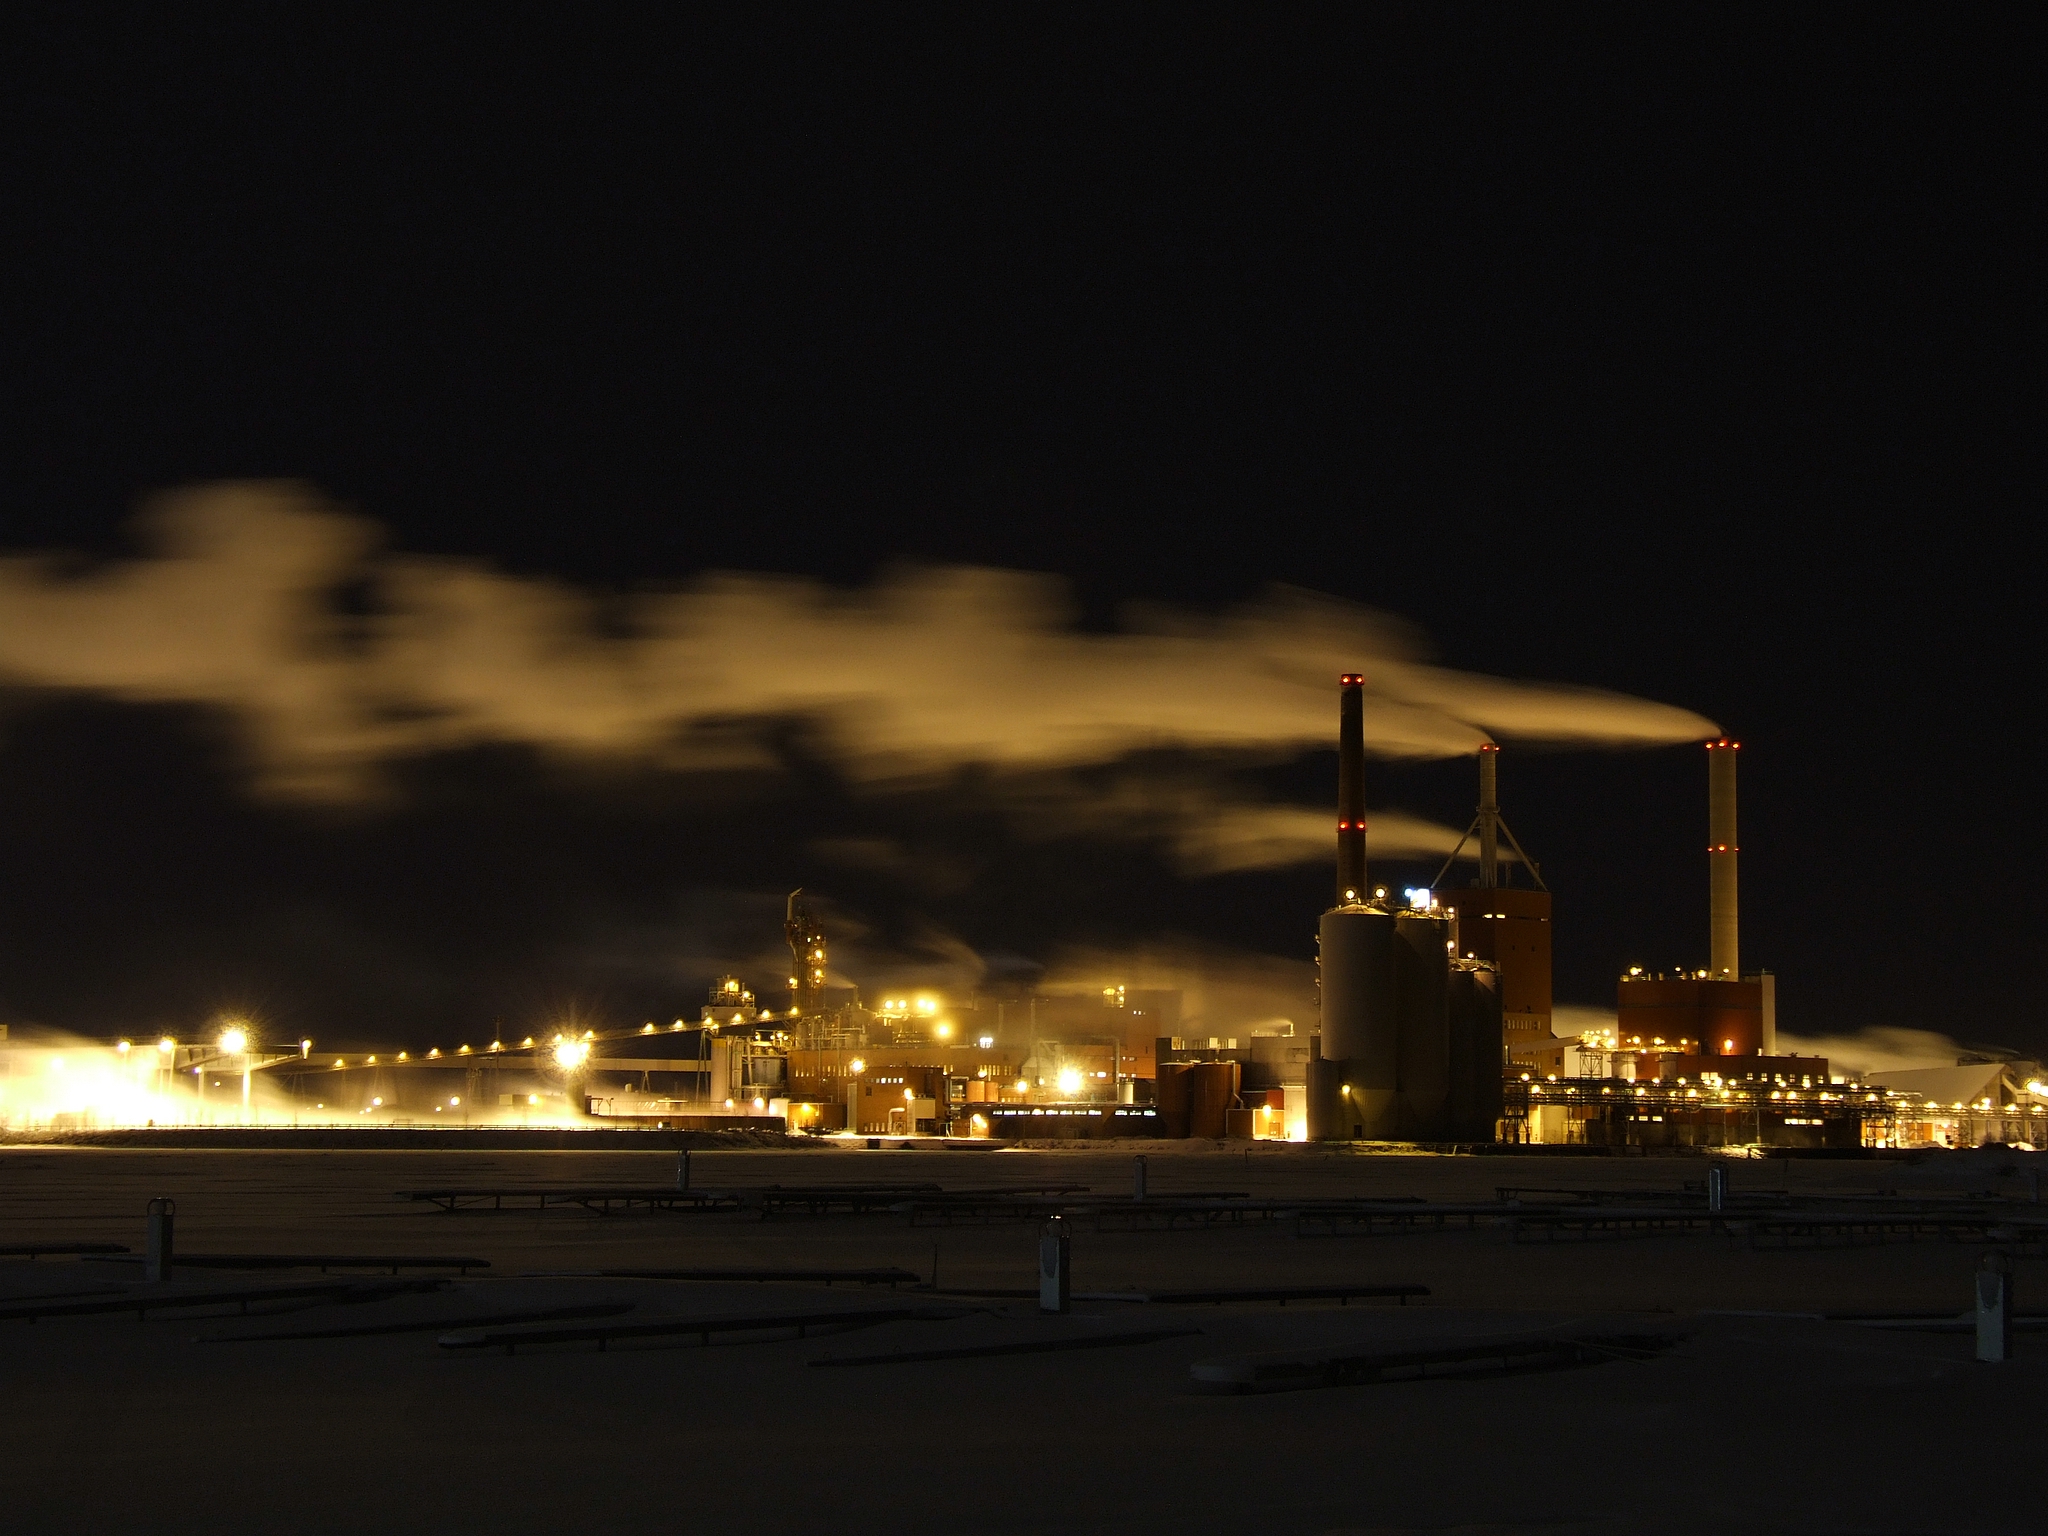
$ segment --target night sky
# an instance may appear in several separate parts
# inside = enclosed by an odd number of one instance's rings
[[[82,591],[154,553],[137,511],[168,491],[260,480],[376,524],[384,553],[578,593],[577,632],[625,644],[656,597],[728,572],[807,579],[822,605],[960,565],[1059,577],[1059,632],[1104,643],[1150,623],[1209,630],[1293,588],[1400,617],[1457,671],[1610,690],[1704,716],[1742,739],[1743,960],[1778,972],[1781,1024],[1814,1036],[1900,1026],[2043,1053],[2038,584],[2040,283],[2029,228],[2042,175],[2039,111],[2017,8],[1357,6],[1316,10],[441,7],[14,8],[2,26],[6,278],[0,294],[0,551],[39,592]],[[1334,809],[1334,749],[1165,741],[1019,772],[961,753],[909,776],[876,777],[800,707],[737,708],[748,748],[730,762],[469,736],[383,752],[349,793],[279,792],[237,711],[194,693],[67,685],[23,665],[0,673],[0,1017],[105,1035],[248,1010],[278,1036],[442,1044],[563,1014],[616,1023],[684,1013],[727,965],[771,986],[785,891],[813,892],[850,981],[1084,979],[1187,965],[1277,979],[1270,1012],[1302,1018],[1327,861],[1204,872],[1174,854],[1172,824],[1216,801]],[[1498,730],[1506,814],[1556,892],[1559,1001],[1611,1006],[1617,970],[1706,963],[1705,762],[1698,745],[1576,748]],[[1470,757],[1375,762],[1372,807],[1462,828],[1475,796]],[[341,654],[392,609],[375,562],[321,592]],[[18,654],[40,619],[0,611]]]

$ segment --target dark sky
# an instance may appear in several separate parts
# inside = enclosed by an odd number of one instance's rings
[[[2014,7],[1669,5],[1568,11],[1454,5],[1249,9],[372,7],[14,8],[3,27],[5,282],[0,285],[0,551],[131,557],[133,512],[152,493],[218,480],[292,478],[384,525],[389,546],[630,595],[722,570],[800,574],[854,588],[910,561],[1004,566],[1067,577],[1096,630],[1142,600],[1213,614],[1284,583],[1402,614],[1457,668],[1611,688],[1700,711],[1743,739],[1744,960],[1778,971],[1783,1022],[1815,1034],[1894,1024],[2043,1051],[2038,582],[2040,284],[2028,228],[2043,171],[2033,49]],[[231,723],[201,709],[19,687],[0,696],[0,1014],[101,1032],[253,1007],[279,1032],[426,1040],[572,1005],[612,1020],[683,1011],[712,970],[772,953],[781,891],[805,883],[880,965],[967,947],[1017,969],[1075,950],[1222,949],[1307,959],[1330,875],[1319,866],[1191,879],[1140,839],[1018,834],[970,771],[912,794],[862,792],[793,725],[765,780],[561,763],[490,745],[402,763],[374,808],[314,809],[252,798]],[[1704,754],[1512,751],[1503,770],[1509,816],[1556,890],[1560,1000],[1609,1004],[1617,968],[1705,963]],[[1375,768],[1374,801],[1459,825],[1471,814],[1469,760]],[[1256,769],[1264,793],[1315,804],[1334,793],[1333,753]],[[820,858],[820,840],[909,850],[907,867]]]

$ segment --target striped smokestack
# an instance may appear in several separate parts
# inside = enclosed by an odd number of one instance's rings
[[[1366,897],[1366,830],[1364,796],[1363,675],[1345,674],[1340,677],[1340,738],[1337,903],[1361,901]]]
[[[1710,817],[1710,974],[1716,979],[1740,980],[1737,859],[1739,853],[1736,802],[1736,755],[1740,744],[1725,737],[1708,745]]]

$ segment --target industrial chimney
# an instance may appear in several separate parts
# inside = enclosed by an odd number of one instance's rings
[[[1343,674],[1340,678],[1340,737],[1337,903],[1341,905],[1364,900],[1367,895],[1365,804],[1364,800],[1363,675]]]
[[[1499,830],[1499,808],[1497,794],[1497,745],[1487,742],[1479,748],[1480,798],[1476,821],[1480,837],[1480,887],[1490,890],[1499,886],[1498,836]]]
[[[1712,978],[1740,981],[1737,858],[1739,853],[1736,804],[1736,755],[1740,744],[1725,737],[1708,745],[1710,834],[1710,971]]]

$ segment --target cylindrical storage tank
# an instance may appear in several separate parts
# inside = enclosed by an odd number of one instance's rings
[[[1336,1066],[1343,1100],[1336,1136],[1383,1139],[1394,1136],[1394,1099],[1398,1078],[1398,1025],[1395,1002],[1395,918],[1378,907],[1346,906],[1324,912],[1319,930],[1319,970],[1321,1011],[1320,1056]]]
[[[1453,966],[1449,976],[1452,1138],[1488,1142],[1495,1140],[1503,1110],[1504,1034],[1498,975],[1491,967],[1467,963]]]
[[[1447,1140],[1452,1138],[1450,1114],[1450,1041],[1448,989],[1451,920],[1443,913],[1403,912],[1396,917],[1395,971],[1399,1021],[1397,1033],[1397,1135],[1404,1139]]]
[[[986,1080],[976,1079],[968,1082],[966,1086],[966,1101],[970,1103],[984,1103],[988,1101],[989,1095],[989,1085]]]
[[[1350,1101],[1340,1093],[1341,1079],[1346,1063],[1322,1058],[1313,1048],[1306,1064],[1304,1091],[1304,1114],[1307,1138],[1312,1141],[1348,1139],[1355,1134]],[[1320,1036],[1311,1036],[1312,1042],[1319,1041]]]
[[[1189,1066],[1182,1078],[1187,1084],[1188,1106],[1188,1135],[1194,1138],[1223,1139],[1228,1133],[1228,1111],[1235,1107],[1240,1065],[1233,1061],[1195,1063]]]
[[[1179,1139],[1189,1136],[1190,1085],[1187,1075],[1190,1064],[1162,1062],[1158,1064],[1155,1090],[1160,1133],[1163,1137]]]

